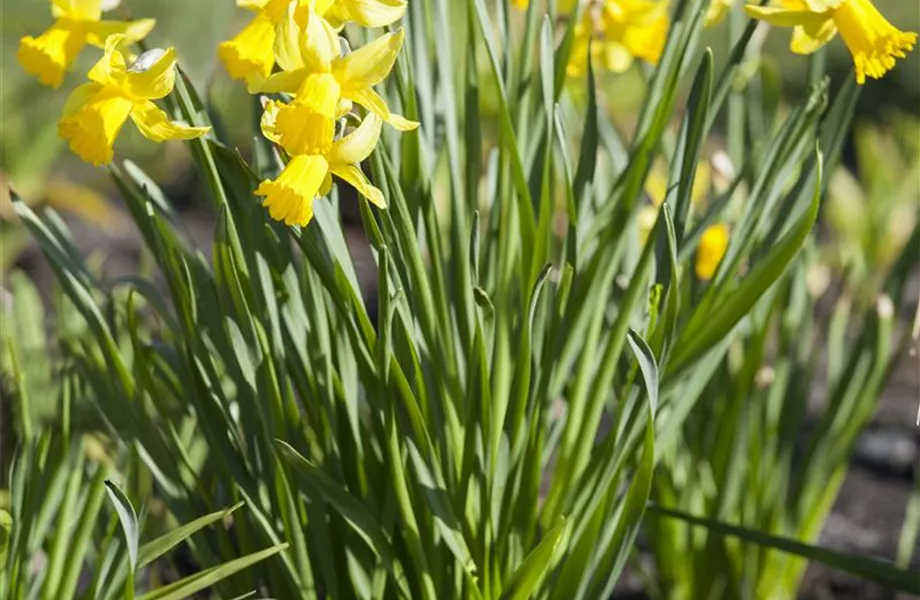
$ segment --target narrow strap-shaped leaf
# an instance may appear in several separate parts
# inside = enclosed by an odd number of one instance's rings
[[[216,583],[246,568],[264,560],[288,548],[288,543],[283,543],[265,549],[210,568],[138,597],[138,600],[181,600],[191,597],[199,591],[212,586]]]
[[[164,554],[172,548],[205,527],[222,520],[232,513],[245,503],[239,502],[231,507],[208,514],[176,528],[156,539],[141,546],[137,552],[137,567],[143,567]]]
[[[554,526],[546,532],[541,541],[510,576],[505,585],[501,598],[509,600],[525,600],[529,599],[555,565],[564,551],[570,528],[565,518],[560,516]]]
[[[883,585],[890,589],[916,594],[920,593],[920,581],[915,570],[901,569],[888,562],[864,556],[852,555],[774,535],[758,530],[702,516],[697,516],[678,510],[651,504],[648,508],[648,512],[658,518],[669,518],[678,519],[695,526],[703,527],[716,534],[731,536],[766,547],[786,552]]]
[[[130,567],[132,571],[136,570],[138,563],[139,532],[137,518],[135,511],[130,501],[121,489],[110,481],[105,481],[105,485],[110,499],[116,510],[125,538],[129,555]]]
[[[801,248],[817,217],[820,202],[821,182],[821,161],[819,157],[818,164],[818,175],[813,198],[806,211],[792,229],[774,246],[770,252],[745,278],[738,287],[707,311],[705,305],[701,306],[679,338],[668,366],[668,371],[674,373],[678,372],[728,334],[782,274]]]

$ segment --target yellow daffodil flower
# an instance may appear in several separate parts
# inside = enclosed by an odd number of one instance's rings
[[[114,34],[123,34],[126,45],[143,39],[154,27],[155,19],[144,19],[126,22],[102,20],[103,0],[51,0],[52,14],[56,20],[52,26],[38,37],[26,36],[21,39],[18,52],[18,60],[25,70],[38,78],[42,84],[57,88],[62,82],[65,71],[73,64],[82,48],[87,44],[102,47],[107,37]]]
[[[729,230],[726,225],[720,223],[708,227],[702,234],[697,251],[695,267],[695,273],[700,280],[709,281],[713,276],[718,266],[726,252],[729,240]]]
[[[105,43],[105,54],[90,70],[88,77],[91,81],[76,88],[66,103],[59,127],[59,135],[67,141],[71,150],[85,161],[97,165],[109,163],[113,157],[113,145],[119,131],[129,117],[146,138],[159,142],[170,139],[188,139],[204,135],[210,128],[204,127],[189,127],[172,122],[167,115],[151,101],[169,95],[174,86],[176,57],[174,49],[152,49],[140,55],[134,63],[128,66],[124,56],[117,48],[125,40],[121,34],[110,36]]]
[[[406,0],[237,0],[238,5],[257,14],[232,40],[221,43],[218,49],[218,55],[232,77],[249,82],[266,78],[270,75],[276,61],[276,39],[284,25],[296,14],[301,21],[305,19],[302,15],[306,12],[312,12],[328,21],[333,28],[339,28],[347,22],[355,22],[364,27],[380,27],[391,24],[403,16],[406,8]]]
[[[276,34],[276,28],[287,15],[291,0],[237,0],[238,6],[254,11],[257,15],[234,38],[219,45],[217,54],[233,78],[247,80],[255,76],[268,77],[274,67],[275,61],[273,50]]]
[[[730,11],[734,3],[734,0],[711,0],[704,17],[704,27],[712,27],[718,25]]]
[[[333,27],[338,28],[348,22],[353,22],[363,27],[374,28],[389,25],[400,19],[404,15],[407,5],[407,0],[315,0],[315,12],[327,20]]]
[[[668,5],[667,1],[649,0],[604,0],[587,8],[581,21],[576,27],[574,44],[567,72],[568,76],[580,76],[585,70],[588,50],[592,35],[595,41],[590,45],[593,62],[605,69],[617,73],[622,73],[629,69],[636,57],[656,65],[663,50],[669,28]]]
[[[310,118],[309,126],[301,129],[306,135],[293,137],[283,133],[285,105],[276,101],[267,101],[262,120],[262,131],[266,137],[282,146],[293,157],[277,179],[263,181],[255,191],[255,195],[264,196],[263,205],[267,207],[272,218],[290,225],[306,226],[313,217],[312,204],[316,195],[326,195],[332,187],[332,174],[345,180],[377,207],[385,208],[386,204],[381,191],[370,183],[358,165],[374,150],[379,139],[382,123],[381,118],[371,112],[355,130],[338,140],[334,140],[335,123],[332,117],[336,111],[334,84],[328,77],[313,76],[308,85],[317,97]]]
[[[839,31],[854,60],[857,82],[864,85],[866,76],[878,79],[894,67],[896,58],[904,58],[916,43],[917,33],[900,31],[887,21],[870,0],[780,0],[777,5],[766,7],[746,5],[744,10],[751,16],[777,26],[793,28],[791,50],[799,54],[811,54],[832,39]]]
[[[313,76],[322,75],[335,82],[340,96],[336,103],[347,113],[350,101],[361,105],[398,130],[405,131],[415,129],[418,124],[390,111],[382,97],[372,87],[384,80],[392,69],[404,39],[404,29],[381,36],[369,44],[342,56],[339,39],[331,24],[312,10],[304,15],[306,22],[288,21],[276,44],[276,57],[283,70],[251,86],[252,91],[275,93],[283,92],[296,94],[297,100],[290,105],[290,111],[310,111],[311,93],[305,87]],[[297,117],[290,120],[293,126],[305,126],[306,119]]]

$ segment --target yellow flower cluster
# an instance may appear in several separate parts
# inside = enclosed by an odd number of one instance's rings
[[[406,6],[405,0],[245,0],[238,3],[256,12],[256,16],[236,37],[220,45],[219,54],[231,76],[245,80],[250,93],[294,95],[292,101],[265,100],[261,126],[264,135],[279,146],[290,159],[277,179],[263,181],[256,191],[273,218],[287,224],[305,226],[313,217],[313,198],[330,192],[333,175],[346,181],[371,202],[381,208],[386,205],[381,191],[371,184],[358,166],[375,149],[384,121],[400,131],[412,130],[419,125],[391,112],[383,98],[372,88],[389,76],[403,43],[403,29],[380,36],[370,43],[353,51],[343,51],[347,46],[337,33],[347,21],[371,28],[388,25],[402,17]],[[367,116],[361,118],[352,112],[355,104],[365,108]]]
[[[790,49],[799,54],[811,54],[832,39],[839,31],[854,60],[858,84],[864,84],[866,76],[878,79],[895,66],[895,58],[904,58],[916,43],[917,33],[900,31],[888,22],[870,0],[775,0],[771,6],[745,5],[745,11],[751,16],[778,26],[794,28]],[[668,0],[589,0],[575,31],[575,39],[567,71],[570,76],[578,76],[584,73],[589,47],[593,64],[616,73],[625,72],[637,58],[656,65],[662,53],[669,29]],[[706,27],[717,25],[732,8],[735,0],[710,0],[704,19]],[[561,14],[570,14],[576,0],[559,0],[558,7]],[[529,0],[513,0],[516,6],[523,9],[529,5]]]
[[[59,125],[59,133],[74,153],[87,162],[97,165],[111,163],[115,138],[126,121],[130,118],[146,138],[159,142],[171,139],[188,139],[204,135],[210,128],[188,127],[174,122],[152,102],[170,94],[175,84],[176,53],[172,48],[150,50],[129,61],[122,49],[144,38],[153,28],[155,21],[148,19],[126,22],[100,20],[104,8],[110,8],[114,3],[101,0],[51,0],[53,16],[58,20],[38,37],[26,36],[21,39],[18,58],[25,70],[34,75],[44,84],[57,87],[85,44],[104,46],[104,55],[88,72],[90,82],[77,87],[66,102]]]

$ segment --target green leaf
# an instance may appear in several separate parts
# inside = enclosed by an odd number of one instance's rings
[[[164,554],[172,548],[203,528],[211,524],[222,520],[243,505],[245,502],[240,502],[229,508],[206,515],[178,527],[166,534],[140,547],[137,553],[137,567],[143,567]]]
[[[733,330],[739,321],[745,317],[760,298],[783,274],[804,243],[816,220],[820,203],[821,178],[821,157],[818,153],[818,175],[812,200],[805,212],[794,226],[747,275],[737,288],[718,300],[710,309],[705,303],[699,307],[676,343],[667,369],[668,373],[677,373],[716,344]]]
[[[123,491],[112,482],[107,480],[105,486],[110,499],[116,510],[125,538],[129,556],[131,571],[135,571],[138,565],[138,554],[139,532],[136,513],[131,503]]]
[[[646,386],[646,391],[653,417],[656,414],[658,405],[658,386],[659,382],[658,369],[653,352],[646,341],[631,329],[628,332],[627,341],[636,358]]]
[[[555,566],[565,549],[569,533],[569,526],[565,518],[560,516],[553,527],[546,533],[538,545],[524,560],[505,583],[501,598],[509,600],[526,600],[532,597],[533,593],[538,590],[547,575]]]
[[[377,520],[359,500],[304,457],[289,444],[282,440],[275,440],[276,446],[280,450],[282,458],[293,468],[300,490],[309,497],[315,498],[317,493],[333,508],[338,512],[359,536],[367,543],[368,547],[386,563],[396,581],[405,586],[400,567],[395,561],[390,543],[383,529]]]
[[[265,549],[231,561],[210,568],[138,597],[138,600],[184,600],[199,591],[212,586],[216,583],[248,567],[264,560],[288,548],[288,543],[282,543]]]
[[[691,525],[703,527],[716,534],[734,536],[746,541],[801,557],[882,585],[889,589],[914,594],[920,593],[920,581],[915,570],[897,568],[892,563],[868,557],[848,554],[808,544],[792,539],[773,535],[761,531],[711,518],[693,515],[685,512],[652,504],[648,508],[648,512],[659,518],[672,518],[681,520]]]

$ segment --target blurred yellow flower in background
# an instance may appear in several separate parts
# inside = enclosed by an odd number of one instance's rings
[[[645,191],[654,205],[659,206],[663,203],[667,194],[668,172],[663,163],[659,162],[654,165],[646,182]],[[693,187],[691,191],[691,205],[696,206],[704,199],[709,190],[711,182],[711,168],[709,162],[705,160],[701,160],[696,167]]]
[[[316,87],[318,94],[326,96],[324,102],[313,103],[316,108],[310,128],[323,133],[308,140],[298,137],[292,139],[284,135],[281,120],[285,105],[276,101],[267,101],[262,121],[262,131],[266,137],[282,146],[293,157],[277,179],[263,181],[255,191],[255,195],[264,196],[263,205],[267,207],[272,218],[290,225],[306,226],[313,217],[312,203],[316,196],[330,193],[333,175],[346,181],[376,206],[385,208],[386,204],[381,191],[370,183],[358,165],[371,154],[378,142],[382,125],[380,117],[371,113],[350,133],[338,140],[334,140],[334,120],[327,115],[335,109],[328,91],[320,88],[330,85],[313,78],[310,85]]]
[[[645,185],[645,191],[652,204],[640,206],[637,215],[637,221],[639,228],[639,243],[644,244],[658,216],[659,211],[666,198],[668,189],[668,173],[664,163],[658,162],[652,168]],[[711,169],[708,161],[702,160],[696,167],[694,182],[691,192],[691,207],[697,207],[706,198],[711,186]]]
[[[617,73],[622,73],[629,69],[637,57],[652,64],[657,64],[663,50],[669,29],[668,2],[655,0],[604,0],[587,8],[580,23],[576,25],[575,38],[567,71],[569,76],[579,76],[584,73],[590,44],[591,60],[601,68]]]
[[[791,50],[799,54],[811,54],[828,42],[839,32],[854,59],[857,83],[864,84],[866,76],[878,79],[894,67],[896,58],[904,58],[917,41],[917,33],[900,31],[887,21],[870,0],[780,0],[778,5],[763,7],[746,4],[745,10],[751,16],[777,26],[793,28]]]
[[[106,39],[104,56],[93,66],[88,75],[91,81],[76,88],[67,101],[59,127],[59,135],[68,142],[70,149],[82,159],[97,166],[112,162],[114,141],[129,116],[145,137],[159,142],[171,139],[190,139],[207,133],[208,127],[189,127],[172,122],[167,115],[151,101],[169,95],[174,86],[176,57],[174,49],[153,49],[141,54],[132,65],[127,66],[124,55],[116,48],[125,41],[123,35],[113,35]]]
[[[107,37],[114,34],[123,34],[124,44],[134,43],[143,39],[154,27],[155,19],[143,19],[126,22],[101,20],[103,8],[111,8],[113,3],[109,2],[103,7],[103,0],[51,0],[52,14],[56,20],[52,26],[37,37],[27,36],[21,38],[17,58],[25,70],[38,78],[42,84],[57,87],[62,83],[64,74],[70,67],[86,44],[102,47]]]
[[[695,272],[700,280],[708,281],[712,278],[718,266],[725,254],[729,240],[729,230],[727,225],[721,223],[710,226],[702,233],[696,255]]]

